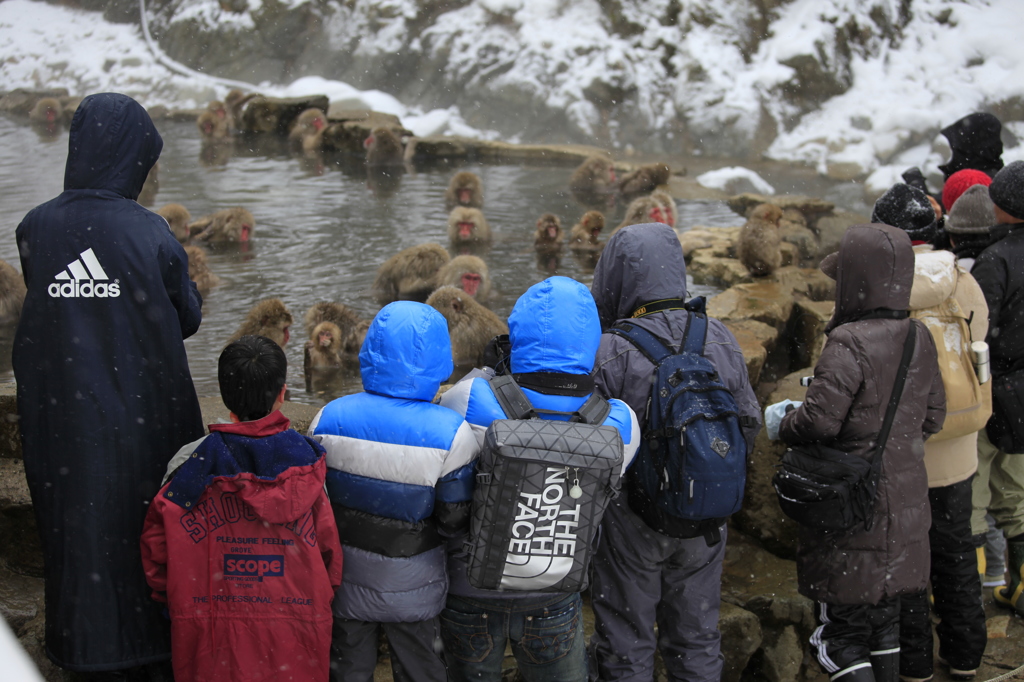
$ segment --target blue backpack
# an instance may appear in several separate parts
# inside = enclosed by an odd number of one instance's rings
[[[690,313],[681,349],[677,352],[652,333],[630,322],[621,322],[607,331],[626,338],[657,367],[639,451],[627,477],[630,507],[654,530],[674,538],[705,537],[709,546],[721,541],[720,528],[727,518],[741,508],[745,483],[746,444],[735,399],[721,381],[713,365],[703,355],[707,330],[704,300],[700,298],[685,304]]]

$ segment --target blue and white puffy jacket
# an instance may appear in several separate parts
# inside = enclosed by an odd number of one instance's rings
[[[582,284],[566,277],[555,276],[534,285],[519,298],[509,317],[511,350],[510,365],[512,374],[553,373],[579,375],[589,381],[601,335],[598,311],[590,291]],[[485,378],[476,377],[459,382],[442,396],[440,404],[464,415],[481,447],[486,429],[495,419],[508,419]],[[449,571],[452,583],[450,591],[460,597],[521,598],[535,593],[481,590],[470,586],[466,574],[466,555],[459,538],[450,543]],[[620,432],[624,446],[623,474],[632,462],[640,443],[640,428],[633,410],[624,402],[612,398],[604,425],[615,426]],[[520,386],[534,408],[570,413],[578,410],[591,394],[577,396],[543,393]],[[568,416],[541,414],[541,418],[567,420]]]
[[[345,557],[342,582],[333,605],[336,617],[374,622],[416,622],[436,617],[443,607],[448,587],[444,545],[437,526],[447,526],[453,514],[465,514],[472,496],[473,461],[478,453],[477,441],[461,414],[431,403],[440,385],[454,370],[446,320],[430,306],[401,300],[384,307],[373,320],[359,356],[364,393],[342,397],[325,406],[310,425],[309,434],[325,447],[328,469],[326,485],[336,518]]]

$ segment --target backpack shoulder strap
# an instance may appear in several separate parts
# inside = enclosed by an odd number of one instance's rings
[[[688,352],[703,356],[708,326],[706,315],[702,312],[690,312],[685,337],[681,345],[683,352]]]
[[[587,424],[600,425],[604,422],[610,412],[611,407],[608,401],[594,392],[590,396],[581,406],[577,412],[582,422]]]
[[[668,356],[675,354],[662,340],[649,331],[630,322],[622,322],[608,329],[606,332],[624,337],[628,340],[650,360],[653,364],[657,365]]]
[[[872,462],[872,476],[877,476],[881,468],[882,456],[902,393],[909,368],[915,348],[917,327],[914,320],[910,320],[910,327],[904,344],[902,357],[888,405],[879,434],[875,455]]]
[[[510,375],[500,375],[490,379],[489,384],[500,406],[508,417],[514,419],[527,419],[535,416],[535,410],[519,386]]]

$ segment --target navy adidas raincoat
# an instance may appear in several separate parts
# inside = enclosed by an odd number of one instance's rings
[[[128,96],[106,93],[85,98],[71,124],[64,193],[28,213],[15,232],[28,291],[13,351],[25,467],[45,556],[46,651],[56,664],[77,671],[117,670],[169,658],[168,624],[150,597],[140,559],[139,540],[148,504],[159,488],[166,464],[182,444],[201,437],[205,431],[182,340],[195,332],[201,322],[201,298],[188,276],[187,256],[162,219],[135,201],[162,148],[161,138],[145,110]]]

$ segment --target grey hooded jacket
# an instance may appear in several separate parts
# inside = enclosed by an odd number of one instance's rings
[[[643,304],[665,299],[686,299],[686,271],[683,253],[676,232],[659,222],[631,226],[621,229],[609,240],[596,267],[591,290],[597,305],[603,330],[625,319],[651,332],[664,341],[678,347],[682,341],[690,313],[683,310],[658,312],[630,320],[634,311]],[[605,333],[601,339],[593,373],[596,384],[605,396],[623,400],[633,409],[642,427],[646,421],[647,408],[655,367],[631,342],[621,336]],[[741,416],[752,417],[756,425],[743,429],[749,454],[761,425],[760,408],[750,384],[745,362],[735,337],[719,320],[709,318],[704,355],[716,368],[722,381],[735,398]]]

